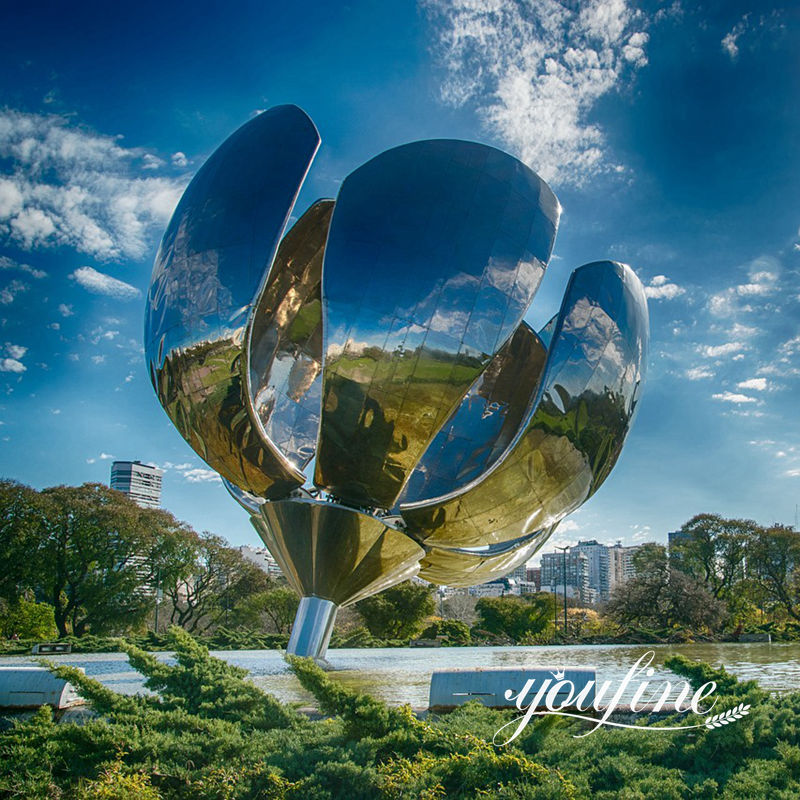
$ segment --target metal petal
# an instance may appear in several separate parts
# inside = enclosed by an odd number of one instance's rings
[[[409,578],[417,573],[424,550],[401,532],[385,525],[379,519],[333,503],[294,499],[265,503],[251,521],[294,589],[302,596],[314,596],[329,600],[338,605],[347,605]]]
[[[516,159],[491,147],[466,142],[443,140],[412,143],[383,153],[353,172],[341,187],[330,230],[323,273],[323,307],[325,349],[322,419],[315,483],[350,503],[381,508],[391,507],[424,450],[487,364],[518,326],[536,290],[552,248],[560,207],[546,184]]]
[[[606,261],[590,263],[576,270],[571,277],[559,315],[538,396],[521,434],[491,471],[461,492],[442,502],[409,504],[400,508],[410,534],[427,544],[449,547],[474,546],[516,539],[530,532],[550,527],[581,505],[598,488],[615,464],[634,417],[646,365],[648,318],[646,301],[640,281],[628,266]]]
[[[488,547],[482,550],[452,549],[433,547],[429,549],[421,563],[420,577],[433,583],[454,587],[472,586],[502,577],[532,557],[550,537],[555,529],[556,525],[501,546]]]
[[[248,396],[252,404],[253,415],[265,440],[271,443],[298,469],[303,469],[314,455],[318,435],[322,377],[322,325],[321,292],[322,260],[334,201],[320,200],[310,207],[281,241],[266,284],[253,314],[247,349],[249,360]]]
[[[541,377],[547,353],[537,334],[523,322],[474,383],[467,394],[428,447],[406,485],[399,499],[400,503],[429,502],[457,491],[461,487],[477,479],[492,466],[505,451],[522,424]]]
[[[296,106],[280,106],[263,113],[241,127],[218,148],[196,174],[174,212],[157,255],[147,302],[145,326],[145,350],[152,381],[162,406],[185,439],[212,468],[239,487],[260,496],[281,496],[303,481],[305,477],[261,437],[253,426],[244,394],[242,349],[248,317],[264,280],[295,199],[318,146],[320,138],[311,120]]]

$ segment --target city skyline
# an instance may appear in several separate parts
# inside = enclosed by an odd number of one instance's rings
[[[314,7],[315,13],[248,6],[234,18],[206,5],[191,19],[149,4],[104,15],[90,3],[45,15],[20,9],[12,13],[17,34],[1,55],[3,108],[0,112],[0,318],[2,325],[0,459],[3,474],[40,488],[58,483],[107,482],[112,460],[140,460],[164,469],[163,506],[198,529],[219,532],[237,546],[259,544],[246,516],[174,430],[152,395],[141,349],[144,296],[158,242],[176,201],[191,176],[217,144],[255,112],[277,103],[296,102],[314,117],[324,141],[298,206],[335,194],[344,175],[379,151],[415,139],[443,137],[483,141],[519,156],[551,183],[564,209],[553,257],[527,320],[537,329],[554,313],[570,272],[585,261],[609,257],[630,263],[648,289],[652,332],[649,370],[640,412],[616,470],[594,498],[562,524],[544,550],[590,538],[606,543],[666,542],[667,534],[701,511],[793,525],[800,496],[800,430],[796,401],[800,380],[800,211],[796,197],[799,70],[791,46],[800,26],[797,10],[780,4],[716,3],[699,10],[682,3],[630,3],[607,0],[584,4],[579,14],[556,2],[530,8],[509,2],[486,14],[465,2]]]

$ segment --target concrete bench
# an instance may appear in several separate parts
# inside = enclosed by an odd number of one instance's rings
[[[73,686],[42,667],[28,667],[4,666],[0,669],[0,709],[26,709],[49,705],[56,709],[62,709],[81,704],[85,702],[77,693]]]
[[[46,643],[42,642],[34,645],[31,652],[35,655],[46,654],[67,654],[71,653],[72,646],[71,643],[65,642]]]
[[[447,711],[474,699],[491,708],[515,708],[514,700],[506,700],[506,691],[510,690],[513,698],[520,693],[528,680],[536,680],[523,706],[529,705],[542,683],[549,679],[551,688],[561,680],[571,681],[574,687],[574,694],[578,693],[591,681],[595,682],[586,696],[584,703],[592,703],[595,697],[596,671],[592,668],[574,668],[564,669],[540,667],[536,668],[483,668],[460,670],[456,669],[435,671],[432,675],[429,698],[430,711]],[[556,694],[554,699],[557,704],[567,699],[570,688],[565,687]]]

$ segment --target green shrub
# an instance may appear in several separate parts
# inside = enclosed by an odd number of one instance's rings
[[[291,668],[328,718],[311,723],[254,686],[243,671],[210,656],[207,649],[184,631],[171,631],[165,643],[175,650],[176,664],[167,664],[129,643],[124,646],[131,661],[158,696],[123,696],[70,667],[50,666],[54,671],[74,684],[99,716],[80,724],[56,724],[48,708],[0,733],[0,798],[99,800],[318,800],[446,800],[450,798],[504,800],[596,799],[661,800],[765,800],[800,797],[800,692],[773,697],[751,682],[739,682],[725,671],[680,658],[669,659],[668,666],[696,685],[713,679],[718,685],[718,712],[744,701],[751,704],[750,715],[722,729],[669,732],[601,728],[585,738],[590,724],[558,717],[535,718],[512,744],[498,749],[489,743],[495,731],[512,718],[512,712],[491,710],[473,701],[442,717],[416,718],[408,707],[392,708],[370,696],[346,688],[308,659],[290,658]],[[702,718],[681,716],[689,724]]]

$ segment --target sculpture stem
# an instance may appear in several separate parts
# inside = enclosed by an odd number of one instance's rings
[[[315,659],[324,659],[328,646],[339,606],[332,601],[313,596],[308,596],[301,599],[295,619],[287,649],[287,653],[302,656],[309,656]]]

